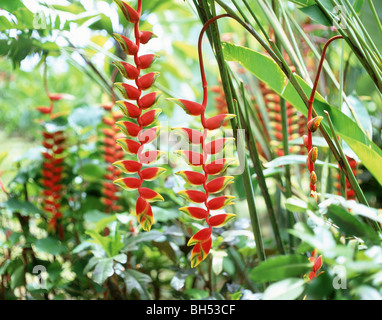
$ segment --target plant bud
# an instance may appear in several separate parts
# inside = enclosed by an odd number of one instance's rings
[[[310,120],[307,124],[308,130],[312,132],[315,132],[318,128],[319,127],[321,122],[323,119],[323,117],[322,116],[318,116]]]

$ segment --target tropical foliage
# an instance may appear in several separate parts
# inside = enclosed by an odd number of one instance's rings
[[[382,4],[371,0],[208,0],[140,0],[44,1],[0,0],[0,300],[26,299],[187,300],[315,300],[382,300],[382,22]]]

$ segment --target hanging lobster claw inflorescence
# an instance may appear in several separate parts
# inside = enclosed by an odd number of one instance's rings
[[[193,246],[191,253],[191,267],[195,267],[201,263],[209,254],[212,244],[212,227],[221,227],[236,216],[234,214],[226,213],[219,213],[211,216],[212,211],[224,209],[227,206],[233,204],[234,196],[224,195],[218,196],[214,198],[210,198],[210,194],[221,193],[226,187],[226,186],[234,181],[234,177],[230,176],[226,176],[210,177],[222,174],[227,168],[231,164],[235,161],[234,159],[224,158],[217,159],[217,155],[234,138],[219,138],[207,143],[207,136],[212,131],[221,128],[226,121],[235,117],[235,115],[224,113],[208,118],[207,119],[205,113],[207,105],[207,83],[204,70],[201,48],[203,34],[210,23],[219,18],[218,16],[209,20],[204,26],[200,34],[198,43],[199,59],[203,88],[203,100],[202,104],[184,99],[168,99],[173,101],[183,108],[187,114],[196,117],[200,117],[200,121],[204,131],[187,128],[176,128],[185,137],[189,144],[194,145],[199,145],[199,151],[187,150],[181,150],[176,152],[182,156],[189,165],[199,168],[203,172],[191,171],[181,171],[176,173],[180,176],[189,184],[202,187],[203,191],[197,190],[184,190],[177,193],[182,197],[189,202],[197,204],[199,206],[189,206],[180,208],[180,210],[192,218],[198,220],[204,220],[207,226],[194,234],[188,242],[187,246]],[[215,160],[211,160],[214,156]]]
[[[166,170],[158,167],[149,167],[143,169],[143,165],[148,165],[159,159],[161,152],[157,150],[144,151],[144,146],[154,140],[159,134],[160,127],[151,127],[162,109],[151,109],[161,94],[157,92],[151,92],[146,94],[142,93],[151,87],[160,73],[152,72],[141,75],[141,70],[148,69],[158,56],[151,54],[139,55],[140,46],[146,43],[155,36],[151,31],[139,31],[139,24],[142,8],[142,0],[138,0],[137,11],[128,5],[125,1],[115,0],[127,20],[134,25],[135,43],[123,35],[113,34],[127,56],[133,59],[133,64],[122,61],[117,61],[113,64],[118,68],[122,76],[128,80],[132,80],[135,84],[119,83],[114,84],[126,100],[115,102],[127,119],[115,122],[125,137],[116,141],[128,154],[135,156],[137,160],[120,160],[113,164],[126,174],[135,174],[139,177],[126,177],[118,179],[113,182],[126,190],[137,190],[139,194],[136,204],[136,216],[144,231],[149,231],[153,223],[153,214],[150,202],[163,201],[163,197],[155,191],[143,186],[144,181],[150,181],[155,179]]]

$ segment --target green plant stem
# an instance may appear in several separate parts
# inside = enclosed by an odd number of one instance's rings
[[[379,51],[371,37],[367,31],[365,27],[354,8],[353,7],[349,2],[349,0],[345,0],[345,2],[350,11],[351,11],[361,30],[366,39],[371,46],[373,50],[373,52],[372,50],[373,55],[377,57],[376,63],[381,67],[382,60],[382,56]],[[378,14],[375,18],[376,18],[377,25],[381,23],[378,18]],[[372,5],[375,11],[375,9],[371,1],[371,7]],[[363,40],[363,37],[359,38],[361,39],[362,38]],[[342,4],[342,0],[340,0],[341,2]]]
[[[340,85],[339,96],[339,106],[340,110],[342,108],[343,100],[344,80],[344,50],[345,52],[344,44],[344,40],[340,40],[341,42],[341,53],[340,72],[339,81]],[[346,197],[346,179],[344,174],[342,170],[340,170],[340,186],[341,194],[345,199]]]
[[[352,24],[350,23],[347,29],[347,35],[343,29],[339,28],[338,31],[343,37],[356,55],[361,63],[372,79],[379,91],[382,93],[382,79],[379,75],[375,73],[373,69],[365,55],[364,49],[358,43],[351,31],[350,28]],[[334,20],[331,14],[322,3],[321,0],[315,0],[318,6],[328,19],[333,23]]]
[[[290,43],[284,31],[284,30],[279,21],[278,18],[268,5],[267,3],[262,0],[256,0],[272,27],[275,33],[275,36],[277,36],[285,51],[290,59],[292,64],[296,67],[297,72],[301,75],[303,75],[304,79],[310,84],[310,79],[306,69],[302,65],[301,61],[299,60],[297,55]]]
[[[378,28],[380,33],[381,33],[381,37],[382,35],[382,24],[380,20],[377,12],[374,5],[372,0],[368,0],[369,5],[372,12]]]
[[[244,170],[243,177],[247,198],[248,207],[258,253],[259,261],[265,261],[265,254],[260,224],[256,207],[253,187],[247,159],[244,153],[244,159],[240,159],[244,162]],[[232,94],[233,91],[232,84],[229,78],[221,47],[219,31],[215,21],[210,25],[211,31],[211,37],[213,46],[215,49],[215,54],[217,58],[219,69],[221,74],[224,91],[226,95],[228,111],[232,113],[238,114],[237,104],[234,102]],[[204,15],[208,17],[208,7],[202,1],[200,11],[204,11]],[[233,128],[241,129],[240,119],[233,121]],[[240,150],[245,150],[245,144],[237,148],[243,148]],[[237,138],[237,132],[235,129],[234,132],[235,138]],[[207,21],[203,21],[204,25]],[[238,143],[239,139],[237,139]]]
[[[285,254],[285,249],[281,237],[280,233],[280,229],[273,206],[266,182],[257,147],[255,141],[252,141],[251,146],[252,144],[253,163],[255,171],[258,181],[267,209],[268,216],[270,220],[272,228],[278,249],[280,253]],[[245,96],[245,92],[243,84],[241,84],[241,91],[243,96],[244,104],[245,115],[247,119],[249,119],[248,110],[249,106],[245,104],[246,99]],[[249,138],[253,138],[254,137],[251,126],[247,122],[246,127],[246,133]],[[238,111],[241,111],[241,107]],[[239,122],[242,123],[242,121]]]
[[[215,0],[227,13],[247,30],[263,47],[275,62],[276,62],[287,77],[298,94],[307,108],[309,108],[309,100],[294,74],[289,67],[287,63],[278,49],[277,46],[272,46],[272,48],[265,42],[253,28],[240,19],[232,9],[220,0]],[[343,161],[328,133],[324,126],[320,125],[319,129],[321,133],[333,154],[337,162],[341,165],[343,165]],[[346,167],[344,167],[345,174],[348,180],[352,185],[353,190],[357,188],[356,184],[353,187],[354,180],[348,178],[352,175],[352,170],[348,171]],[[317,114],[313,108],[312,112],[312,116],[316,118]],[[362,202],[362,197],[359,198],[357,197],[360,202]],[[382,85],[381,87],[381,93],[382,91]],[[318,2],[320,0],[315,0]]]
[[[355,120],[361,129],[363,130],[358,117],[354,110],[349,102],[344,90],[341,90],[341,87],[329,65],[327,61],[324,61],[323,66],[324,69],[337,89],[341,91],[339,92],[343,95],[343,99],[347,106],[351,112]],[[288,10],[283,10],[283,14],[285,14],[288,18],[288,20],[292,21],[293,25],[299,34],[304,40],[308,45],[315,57],[319,60],[321,55],[320,54],[305,33],[293,18]],[[352,54],[352,50],[350,54]]]
[[[237,253],[233,247],[230,246],[227,248],[228,254],[233,261],[236,267],[239,271],[239,275],[240,273],[242,275],[245,282],[248,286],[250,290],[254,292],[257,290],[255,286],[251,280],[249,278],[246,272],[242,257],[240,257],[239,253]]]
[[[242,175],[244,184],[245,191],[247,199],[248,208],[256,245],[258,257],[261,262],[266,260],[261,230],[260,223],[255,202],[255,196],[254,192],[250,173],[248,163],[245,152],[244,151],[243,158],[244,159],[240,159],[240,163],[244,163],[244,171]],[[241,124],[240,117],[238,117],[238,122],[239,136],[241,131],[239,130],[243,129]],[[245,145],[243,144],[238,146],[238,150],[245,150]],[[235,114],[239,114],[237,103],[235,103]],[[238,137],[238,143],[244,140],[244,137]]]
[[[351,172],[352,173],[352,170],[347,160],[340,143],[336,135],[333,124],[330,117],[329,113],[326,111],[324,111],[325,114],[330,128],[332,132],[333,138],[340,154],[342,162],[340,165],[341,170],[344,170],[344,167],[346,167],[346,170]],[[354,175],[355,174],[350,174],[350,178],[352,181],[349,180],[349,177],[347,177],[352,186],[356,186],[354,190],[356,194],[358,199],[362,199],[361,200],[360,202],[368,206],[368,204],[367,200],[358,184]]]
[[[282,130],[282,139],[283,151],[285,156],[289,155],[289,145],[288,122],[286,102],[280,95],[280,107]],[[285,195],[288,199],[292,196],[291,177],[291,169],[289,165],[285,165]],[[292,229],[295,222],[294,216],[293,212],[287,210],[287,228]],[[272,4],[276,17],[280,18],[280,7],[278,1],[272,0]],[[294,236],[289,233],[289,249],[290,253],[294,253]],[[276,46],[282,51],[282,44],[280,40],[278,34],[275,37]]]

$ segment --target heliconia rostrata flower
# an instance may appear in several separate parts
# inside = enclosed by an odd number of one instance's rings
[[[283,135],[282,134],[282,125],[280,99],[279,95],[267,87],[263,82],[259,82],[261,92],[264,102],[269,120],[270,131],[269,133],[258,104],[254,102],[254,110],[260,122],[261,129],[264,130],[265,136],[278,156],[283,156],[284,152],[282,146]],[[286,102],[287,114],[288,137],[289,141],[295,139],[305,134],[306,130],[306,120],[305,116],[298,112],[290,103]],[[227,107],[224,92],[221,85],[211,86],[211,91],[218,94],[214,99],[219,114],[223,113],[227,113]],[[289,148],[289,152],[293,154],[304,154],[305,150],[298,145],[291,145]],[[257,145],[259,152],[263,157],[267,158],[266,153],[262,150],[261,146],[258,142]],[[255,101],[254,96],[251,100]]]
[[[133,64],[122,61],[117,61],[113,64],[118,68],[122,76],[128,80],[132,80],[135,84],[121,83],[115,83],[115,87],[119,90],[126,100],[116,101],[116,105],[120,108],[124,116],[130,119],[115,122],[125,137],[116,140],[122,149],[129,154],[134,156],[135,160],[119,160],[113,164],[126,174],[136,174],[138,177],[125,177],[117,179],[114,183],[126,190],[137,190],[139,195],[136,204],[136,213],[138,221],[145,231],[149,231],[153,223],[153,214],[150,202],[163,201],[163,197],[158,193],[150,188],[143,186],[145,182],[154,180],[166,170],[158,167],[143,168],[143,165],[148,165],[158,160],[161,155],[161,151],[155,150],[144,151],[144,146],[153,141],[159,134],[160,127],[150,127],[154,122],[160,113],[162,109],[151,109],[162,94],[158,92],[142,93],[151,88],[160,73],[152,72],[141,75],[141,70],[148,69],[158,56],[151,54],[139,55],[140,46],[156,36],[151,31],[139,31],[139,24],[142,8],[142,0],[137,0],[137,10],[133,9],[129,4],[121,0],[115,0],[127,20],[134,25],[135,42],[120,34],[113,34],[127,56],[131,57]]]
[[[116,161],[122,160],[124,156],[124,152],[119,144],[116,143],[116,139],[123,138],[123,134],[119,132],[119,129],[116,123],[124,115],[119,112],[113,112],[113,104],[106,104],[101,107],[105,110],[106,114],[103,119],[104,126],[102,132],[104,136],[103,143],[103,147],[104,159],[107,164],[107,173],[106,173],[102,191],[103,193],[102,201],[105,206],[105,211],[108,213],[120,210],[121,208],[117,203],[119,199],[118,188],[113,182],[120,177],[122,171],[113,165]]]
[[[198,171],[187,170],[177,172],[189,185],[200,186],[204,191],[189,189],[178,192],[178,195],[195,205],[183,207],[178,209],[190,217],[197,220],[204,220],[207,226],[194,234],[189,240],[187,246],[193,246],[190,259],[191,263],[191,267],[196,267],[207,257],[211,249],[212,243],[212,231],[213,227],[222,227],[229,221],[233,219],[236,215],[229,213],[223,213],[211,214],[211,211],[220,210],[233,203],[234,196],[226,195],[221,195],[211,198],[211,194],[221,193],[228,185],[234,181],[234,177],[230,176],[220,176],[236,159],[224,158],[219,158],[219,154],[224,148],[234,138],[218,138],[207,143],[208,132],[221,128],[226,121],[235,117],[235,115],[224,113],[206,119],[206,113],[208,89],[204,69],[201,46],[203,34],[210,23],[219,18],[219,16],[211,19],[204,25],[199,37],[198,46],[200,69],[202,78],[203,90],[203,103],[199,103],[183,99],[170,99],[182,107],[187,114],[195,117],[199,117],[203,130],[192,129],[188,128],[173,128],[183,136],[190,145],[195,145],[199,147],[198,151],[190,150],[180,150],[176,152],[184,158],[188,165],[199,168]]]
[[[316,184],[317,180],[317,176],[315,170],[315,163],[317,159],[318,155],[318,148],[313,146],[312,140],[312,136],[313,132],[317,131],[323,118],[324,117],[318,116],[312,118],[313,107],[314,97],[314,89],[309,102],[309,107],[307,120],[307,124],[308,134],[303,136],[303,143],[306,148],[308,152],[307,161],[307,167],[310,173],[310,197],[317,201]]]
[[[323,117],[318,116],[310,120],[308,116],[307,126],[308,130],[308,135],[304,135],[303,138],[304,145],[307,149],[308,153],[307,160],[307,167],[310,173],[310,197],[314,198],[317,202],[316,184],[317,180],[317,176],[315,170],[315,163],[317,159],[318,155],[318,147],[313,147],[312,142],[312,133],[317,130],[323,118]]]
[[[175,173],[184,179],[187,184],[195,186],[202,186],[203,191],[189,189],[178,192],[178,195],[190,202],[199,206],[188,206],[178,209],[188,216],[197,220],[203,220],[207,223],[207,227],[202,229],[192,236],[187,245],[194,247],[191,253],[191,267],[195,267],[207,257],[212,245],[212,227],[221,227],[236,216],[234,214],[226,213],[222,213],[211,215],[211,211],[220,210],[233,203],[234,196],[224,195],[218,196],[210,199],[210,195],[222,192],[226,186],[234,181],[233,176],[217,176],[224,172],[235,160],[226,158],[215,159],[213,162],[208,159],[222,151],[226,144],[233,140],[232,138],[220,138],[207,143],[206,139],[209,131],[220,128],[226,120],[230,119],[235,116],[230,114],[225,114],[205,119],[205,107],[198,103],[182,99],[171,99],[179,105],[189,114],[197,117],[201,117],[201,122],[204,130],[200,131],[196,129],[182,128],[173,128],[185,138],[189,144],[195,145],[199,145],[201,152],[184,150],[177,151],[178,154],[183,157],[190,166],[200,167],[204,173],[189,170],[181,171]]]
[[[259,81],[260,88],[264,101],[269,121],[271,132],[267,132],[262,113],[260,112],[258,104],[255,105],[256,113],[271,144],[275,149],[277,156],[283,156],[284,152],[281,146],[283,138],[282,131],[282,124],[280,100],[280,96],[270,89],[263,83]],[[292,104],[286,101],[288,139],[292,140],[297,138],[306,133],[306,118],[294,108]],[[297,145],[289,146],[289,152],[293,154],[304,153],[301,147]],[[271,139],[272,135],[275,139]]]
[[[308,152],[307,161],[307,167],[310,173],[310,197],[314,198],[317,203],[316,183],[317,181],[317,176],[315,170],[315,163],[317,159],[318,155],[318,151],[317,147],[313,147],[312,134],[318,130],[323,119],[322,115],[313,117],[313,104],[315,99],[315,95],[317,90],[319,79],[323,66],[325,56],[327,49],[331,42],[338,39],[343,39],[342,35],[338,35],[331,38],[326,42],[321,54],[321,57],[313,86],[309,100],[308,110],[307,123],[308,134],[303,136],[303,143],[306,148]]]
[[[42,170],[42,184],[44,188],[43,193],[43,210],[48,214],[48,231],[54,233],[58,230],[59,236],[62,240],[64,237],[64,228],[62,222],[63,215],[61,211],[62,190],[64,187],[62,181],[64,166],[63,162],[64,160],[64,154],[66,149],[65,142],[66,139],[63,131],[47,131],[42,131],[44,152],[42,153],[44,160]],[[45,115],[49,115],[52,118],[54,118],[53,110],[54,102],[63,99],[66,95],[56,94],[49,94],[50,106],[48,107],[41,106],[36,109]]]
[[[318,277],[319,275],[323,273],[323,271],[319,272],[318,272],[321,268],[323,263],[321,254],[320,256],[317,255],[317,251],[315,248],[312,253],[311,257],[309,257],[309,260],[312,265],[312,271],[310,271],[308,277],[309,281],[313,280],[313,279]]]

